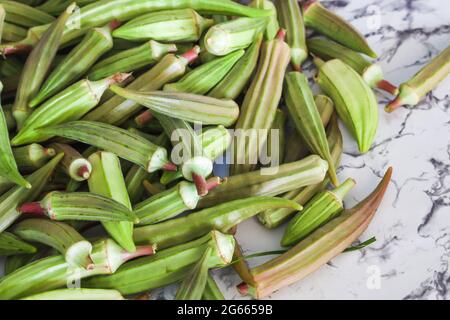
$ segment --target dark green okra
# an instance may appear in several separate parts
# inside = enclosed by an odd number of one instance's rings
[[[6,1],[2,0],[0,4],[2,5],[6,12],[6,16],[5,21],[28,28],[45,24],[52,23],[55,19],[54,17],[33,7],[32,6],[15,1]],[[70,4],[69,2],[66,7]]]
[[[37,144],[30,144],[30,145],[22,147],[12,149],[15,158],[18,166],[21,171],[28,172],[32,172],[42,167],[52,158],[58,153],[54,148],[46,148],[41,145]]]
[[[23,67],[23,63],[17,58],[13,56],[0,61],[0,74],[2,77],[8,77],[20,74],[22,71]]]
[[[7,256],[23,254],[31,254],[36,252],[38,250],[32,245],[27,243],[19,238],[15,235],[8,232],[2,232],[0,235],[0,256]]]

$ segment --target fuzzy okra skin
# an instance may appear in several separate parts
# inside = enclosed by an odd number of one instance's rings
[[[56,300],[61,301],[61,300],[68,301],[97,301],[104,300],[108,301],[117,300],[125,300],[125,298],[116,290],[90,289],[82,289],[75,288],[71,289],[62,289],[50,291],[26,297],[20,300],[27,300],[50,301]]]
[[[377,58],[377,54],[372,50],[363,35],[358,31],[354,27],[339,16],[322,6],[320,2],[316,0],[310,0],[303,4],[303,15],[306,27],[309,27],[337,42],[347,47],[356,51],[361,52],[373,58]]]
[[[179,282],[187,276],[191,270],[193,265],[200,259],[207,248],[212,247],[213,251],[208,263],[209,268],[223,267],[231,263],[236,242],[233,236],[229,235],[224,235],[217,231],[213,231],[196,240],[181,244],[175,247],[160,251],[155,256],[139,259],[126,264],[122,267],[114,274],[110,276],[101,276],[88,279],[83,284],[84,287],[93,288],[116,289],[125,295],[138,293],[166,286],[167,285]]]
[[[65,124],[41,129],[43,134],[58,136],[89,144],[103,150],[113,152],[119,157],[139,165],[150,173],[165,168],[170,165],[167,155],[167,150],[152,143],[144,138],[123,129],[103,123],[87,121],[75,121]]]
[[[17,1],[2,1],[0,3],[6,11],[6,16],[5,21],[19,25],[27,28],[45,24],[52,23],[55,19],[54,17],[31,6],[26,4],[21,3]]]
[[[293,208],[297,210],[301,210],[301,206],[289,200],[270,197],[252,197],[245,199],[237,200],[229,202],[193,213],[187,216],[171,220],[154,225],[140,227],[135,229],[134,238],[135,242],[141,244],[154,244],[161,248],[165,248],[189,241],[205,234],[212,230],[217,230],[221,232],[228,232],[235,226],[241,222],[254,216],[260,212],[268,209],[281,208]]]
[[[283,287],[301,280],[341,253],[351,245],[366,229],[370,223],[379,207],[383,199],[391,179],[392,172],[392,168],[389,168],[384,177],[376,189],[365,199],[352,209],[345,210],[343,214],[317,230],[303,240],[294,247],[284,254],[264,264],[250,270],[251,275],[250,279],[246,279],[247,284],[242,284],[238,287],[242,294],[250,294],[256,298],[260,299]]]
[[[31,254],[37,252],[37,248],[25,242],[20,239],[15,235],[8,232],[2,232],[0,235],[0,256],[8,256],[20,254]]]
[[[233,164],[230,169],[232,175],[248,172],[252,170],[256,165],[256,161],[266,142],[269,129],[271,128],[282,93],[284,75],[290,60],[290,48],[284,40],[285,36],[285,31],[281,29],[276,38],[263,44],[262,50],[257,72],[248,91],[245,96],[241,109],[241,113],[234,129],[241,134],[236,136],[234,144]]]
[[[372,90],[359,74],[349,66],[337,59],[324,62],[316,57],[314,60],[319,69],[317,81],[322,90],[334,101],[338,115],[357,141],[361,153],[365,153],[369,151],[375,139],[378,126],[379,115],[378,110],[378,102]]]
[[[128,22],[113,33],[113,37],[134,41],[157,40],[167,42],[193,42],[199,40],[204,30],[215,24],[212,19],[206,19],[201,16],[193,9],[181,9],[179,10],[170,10],[154,12],[142,15]]]
[[[390,113],[403,105],[408,105],[415,106],[421,101],[426,94],[438,86],[440,82],[444,80],[450,73],[450,45],[446,49],[433,59],[408,81],[402,84],[399,89],[399,93],[395,100],[393,100],[390,104],[386,106],[385,111]]]
[[[58,153],[64,153],[64,157],[61,162],[61,166],[66,175],[72,179],[79,182],[87,180],[90,176],[92,171],[92,166],[90,162],[84,157],[75,149],[71,146],[66,144],[54,143],[49,146],[52,148]]]
[[[33,201],[41,192],[48,181],[51,175],[62,158],[64,154],[59,154],[43,167],[27,177],[27,181],[33,186],[30,190],[23,187],[17,186],[11,189],[0,197],[0,232],[1,232],[8,228],[20,215],[20,213],[17,208],[26,201]]]

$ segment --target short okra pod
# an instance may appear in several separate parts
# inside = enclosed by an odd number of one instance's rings
[[[298,1],[294,0],[277,0],[276,2],[280,23],[282,28],[286,29],[287,33],[286,38],[288,43],[291,48],[291,61],[295,71],[300,71],[302,63],[308,58],[308,49],[306,45],[306,34],[304,22]]]
[[[89,69],[102,55],[113,47],[113,40],[111,36],[112,31],[119,23],[115,21],[102,28],[93,28],[84,38],[57,66],[48,77],[40,89],[38,94],[30,101],[29,106],[35,107],[64,89],[68,85],[82,77]],[[106,78],[116,73],[103,77]],[[93,80],[102,80],[100,79],[90,79]]]
[[[354,27],[339,16],[322,6],[320,2],[316,0],[310,0],[303,4],[303,13],[305,24],[306,26],[311,28],[345,46],[356,51],[361,52],[373,58],[377,58],[377,55],[370,47],[363,35],[358,31]]]
[[[210,53],[217,56],[223,56],[240,49],[244,49],[250,46],[259,34],[264,31],[267,24],[267,20],[263,18],[238,18],[238,19],[219,24],[212,27],[209,30],[205,35],[204,42],[206,50]]]
[[[32,245],[27,243],[19,238],[15,235],[11,233],[7,232],[2,232],[0,235],[0,256],[8,256],[22,254],[31,254],[36,252],[38,250]]]
[[[72,220],[89,221],[128,221],[138,223],[139,221],[129,208],[118,202],[100,195],[86,192],[69,193],[55,192],[50,192],[44,199],[39,202],[25,203],[20,206],[19,211],[23,213],[35,214],[48,216],[50,219],[58,221]]]
[[[216,300],[225,300],[225,297],[224,297],[213,276],[209,273],[204,291],[202,296],[202,300],[207,300],[211,301]]]
[[[193,9],[182,9],[176,10],[158,11],[142,15],[130,21],[112,33],[114,37],[135,41],[139,41],[154,40],[168,42],[190,42],[199,40],[204,30],[215,24],[212,19],[206,19],[201,16]]]
[[[74,288],[70,289],[62,289],[50,291],[26,297],[20,300],[27,300],[50,301],[56,300],[59,301],[63,300],[66,301],[98,301],[105,300],[109,301],[116,300],[125,300],[125,298],[116,290],[90,289],[83,289]]]
[[[450,46],[449,46],[424,67],[411,79],[400,86],[399,91],[400,91],[396,99],[389,104],[385,109],[388,113],[393,111],[402,105],[408,105],[415,106],[421,101],[426,94],[438,86],[440,82],[444,80],[450,74]]]
[[[87,180],[90,176],[92,171],[92,166],[90,162],[84,157],[75,149],[71,145],[56,143],[49,145],[58,153],[64,153],[64,157],[61,162],[60,165],[67,176],[74,180],[79,181],[83,181]]]
[[[52,158],[57,154],[56,150],[53,148],[46,148],[41,145],[37,144],[32,144],[23,147],[13,148],[13,153],[19,168],[23,171],[28,172],[32,172],[42,167]]]
[[[149,65],[151,65],[161,60],[166,54],[177,51],[176,45],[172,44],[164,44],[151,40],[137,47],[119,52],[100,61],[93,66],[90,70],[88,76],[89,80],[98,80],[109,76],[119,72],[130,72],[137,71]]]
[[[266,41],[267,40],[271,40],[275,37],[277,33],[280,28],[279,22],[278,21],[277,10],[275,6],[272,1],[268,0],[253,0],[248,6],[267,10],[271,12],[270,16],[266,18],[268,20],[265,32],[264,32]]]
[[[6,19],[5,21],[28,28],[31,27],[52,23],[55,19],[54,17],[33,7],[32,6],[15,1],[1,1],[1,4],[4,8],[6,12]],[[66,7],[70,4],[69,2]]]

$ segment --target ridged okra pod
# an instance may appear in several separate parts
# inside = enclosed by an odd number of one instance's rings
[[[140,227],[135,229],[134,238],[135,242],[141,244],[154,244],[161,248],[165,248],[186,242],[202,236],[212,230],[217,230],[224,233],[228,232],[234,227],[243,221],[248,219],[265,210],[284,207],[294,208],[301,211],[301,206],[288,200],[270,197],[252,197],[245,199],[237,200],[229,202],[193,213],[187,216],[174,219],[154,225]]]
[[[130,210],[132,210],[131,204],[126,187],[118,157],[114,154],[109,152],[98,152],[91,155],[89,159],[93,166],[93,172],[88,182],[90,192],[92,192],[112,199],[122,204]],[[116,240],[116,242],[129,252],[134,252],[136,248],[133,241],[133,232],[134,226],[132,222],[122,221],[120,222],[103,222],[104,227],[112,238]]]
[[[2,232],[0,235],[0,257],[4,256],[8,256],[22,254],[31,254],[36,252],[38,250],[32,245],[27,243],[19,238],[15,235],[9,232]]]
[[[14,157],[20,170],[26,172],[32,172],[40,168],[46,164],[50,159],[54,157],[57,153],[54,148],[46,148],[41,145],[37,144],[30,144],[30,145],[22,147],[12,149],[13,151]]]
[[[250,270],[250,278],[244,280],[248,283],[241,284],[238,288],[242,294],[249,294],[258,299],[266,297],[276,290],[301,280],[325,264],[348,248],[367,228],[374,216],[382,201],[390,181],[392,173],[392,169],[390,167],[378,186],[367,198],[351,209],[345,210],[343,214],[317,230],[288,251],[280,256],[264,264]]]
[[[29,103],[37,94],[42,84],[54,58],[57,52],[62,36],[67,21],[75,9],[75,4],[72,4],[63,12],[57,20],[50,25],[29,55],[25,64],[19,83],[13,108],[13,113],[18,125],[19,130],[22,126],[31,113]],[[3,53],[8,55],[8,52]]]
[[[137,71],[149,65],[151,65],[161,60],[166,54],[177,51],[177,46],[173,44],[164,44],[151,40],[141,45],[127,50],[121,51],[102,60],[95,64],[89,71],[88,78],[95,81],[109,76],[119,72],[130,72]]]
[[[49,145],[58,153],[64,153],[64,157],[60,164],[65,174],[72,179],[79,182],[87,180],[90,176],[92,171],[92,166],[90,162],[84,157],[75,149],[71,145],[56,143]]]
[[[294,0],[276,0],[276,4],[280,23],[282,28],[286,29],[287,34],[286,39],[291,49],[291,61],[295,71],[300,71],[302,64],[308,57],[308,49],[306,45],[306,34],[304,22],[298,1]]]
[[[385,109],[388,112],[392,112],[399,107],[403,105],[408,105],[415,106],[421,101],[426,94],[438,86],[438,84],[448,76],[450,72],[450,46],[449,46],[424,67],[408,81],[402,84],[399,89],[399,93],[395,100],[390,103]]]
[[[264,43],[262,50],[257,72],[248,91],[245,96],[241,109],[241,114],[236,124],[235,130],[241,134],[235,137],[234,146],[233,163],[230,170],[232,175],[248,172],[254,169],[258,157],[261,153],[264,145],[266,143],[268,131],[271,128],[282,93],[284,75],[290,60],[290,49],[284,40],[285,36],[285,31],[281,29],[275,39]]]
[[[65,193],[61,192],[51,192],[42,201],[22,204],[19,209],[20,213],[25,213],[44,215],[53,220],[60,221],[70,220],[89,221],[128,221],[138,223],[139,221],[129,208],[118,202],[109,198],[92,193],[82,192]]]
[[[1,45],[4,30],[5,20],[6,12],[3,5],[1,3],[0,5],[0,43]]]
[[[373,58],[377,58],[377,55],[370,47],[363,35],[358,31],[354,27],[339,16],[322,6],[320,2],[316,0],[309,0],[303,4],[303,14],[306,27],[311,28],[339,43],[349,48],[367,55]]]
[[[6,13],[5,21],[19,25],[27,28],[45,24],[52,23],[55,19],[54,17],[31,6],[26,4],[21,3],[17,1],[6,1],[2,0],[0,3],[3,7]],[[66,7],[70,4],[69,2]]]
[[[0,299],[4,300],[21,298],[40,293],[60,288],[89,277],[102,274],[111,274],[117,271],[117,269],[127,261],[143,256],[154,255],[154,247],[141,247],[134,253],[130,253],[125,251],[110,238],[105,240],[100,240],[94,243],[91,257],[93,261],[94,268],[90,269],[75,268],[69,265],[61,255],[53,256],[38,260],[4,277],[0,283]]]
[[[69,123],[57,126],[41,129],[43,134],[47,135],[58,136],[88,144],[96,147],[99,149],[114,153],[121,158],[139,165],[150,173],[162,169],[172,170],[174,165],[169,162],[167,155],[167,150],[152,143],[144,138],[132,133],[127,130],[99,122],[81,121],[75,121]]]
[[[27,181],[33,186],[30,190],[23,187],[17,186],[11,189],[0,197],[0,232],[1,232],[8,228],[20,215],[18,208],[21,205],[26,201],[32,201],[37,198],[47,183],[51,175],[63,156],[62,154],[55,156],[48,164],[27,177]]]
[[[49,0],[43,1],[37,0],[37,5],[38,3],[37,9],[43,12],[45,12],[52,15],[59,15],[71,2],[71,0]],[[99,0],[78,0],[77,3],[78,6],[82,7],[88,4],[98,1]],[[33,0],[30,1],[33,2]]]
[[[378,112],[378,102],[372,90],[357,72],[341,61],[337,59],[331,60],[325,63],[316,57],[314,60],[319,69],[317,81],[323,91],[334,101],[336,108],[338,114],[357,142],[361,153],[365,153],[369,151],[374,141],[377,132],[379,115]]]
[[[44,101],[58,93],[84,75],[99,58],[113,47],[113,40],[111,36],[112,30],[117,26],[118,22],[113,22],[102,28],[93,28],[84,38],[63,60],[52,72],[48,77],[40,89],[38,94],[30,101],[29,105],[33,107],[37,106]],[[90,80],[100,80],[113,75],[114,73],[102,78]]]
[[[165,250],[159,251],[157,255],[136,260],[126,264],[114,274],[110,276],[103,276],[95,277],[84,282],[83,285],[90,288],[116,289],[125,295],[138,293],[166,286],[167,285],[179,282],[187,276],[191,270],[193,265],[200,260],[207,247],[212,247],[213,251],[208,262],[208,268],[222,267],[231,263],[235,245],[235,239],[230,235],[224,235],[217,231],[213,231],[196,240],[186,243]]]
[[[322,123],[319,111],[315,103],[315,100],[309,85],[307,77],[303,74],[299,72],[291,72],[286,75],[285,88],[286,103],[290,114],[295,124],[297,131],[302,138],[303,142],[307,145],[311,152],[320,156],[328,162],[329,166],[329,175],[333,184],[336,186],[339,184],[327,139],[325,128]]]
[[[280,109],[278,109],[275,116],[272,126],[269,133],[266,145],[267,145],[267,155],[268,159],[276,159],[276,165],[282,164],[285,152],[285,134],[286,120],[286,116],[285,112]],[[264,163],[264,165],[268,165],[272,163]]]
[[[280,27],[278,20],[277,13],[277,9],[271,0],[253,0],[248,6],[267,10],[271,12],[270,16],[266,18],[268,20],[265,32],[264,32],[266,41],[267,40],[272,40],[276,35]]]
[[[225,300],[225,298],[213,277],[210,272],[208,276],[205,288],[202,296],[202,300],[206,300],[210,301],[217,300]]]
[[[43,251],[38,251],[33,254],[28,254],[12,255],[7,257],[5,261],[4,268],[4,274],[5,276],[32,262],[42,257]]]
[[[201,16],[193,9],[181,9],[179,10],[170,10],[154,12],[142,15],[130,21],[112,33],[114,37],[134,41],[139,41],[154,40],[168,42],[193,42],[199,40],[204,30],[215,24],[212,19],[206,19]]]
[[[128,77],[128,74],[118,74],[108,78],[94,82],[85,79],[78,82],[67,88],[37,108],[26,120],[18,133],[11,141],[12,145],[16,146],[36,142],[42,142],[52,138],[52,135],[47,135],[43,134],[37,129],[68,122],[78,120],[95,107],[99,102],[103,93],[114,83],[119,82]]]
[[[301,213],[297,214],[289,223],[283,237],[281,242],[282,246],[290,246],[295,244],[306,237],[314,231],[328,222],[340,214],[344,209],[343,199],[346,195],[356,184],[353,179],[348,179],[337,188],[330,191],[326,190],[319,193],[310,200],[304,208]]]
[[[92,244],[82,236],[72,227],[65,223],[52,221],[44,219],[26,219],[13,226],[12,231],[14,234],[27,241],[43,244],[55,249],[66,258],[65,259],[70,265],[83,268],[92,268],[92,261],[90,257],[92,250]]]
[[[3,22],[2,29],[1,40],[4,42],[14,42],[19,41],[23,39],[27,36],[27,31],[26,29],[7,22]],[[0,51],[1,53],[1,48]]]
[[[350,49],[338,43],[322,38],[312,38],[307,40],[307,45],[312,54],[326,61],[334,59],[339,59],[351,67],[360,74],[371,88],[377,88],[385,91],[393,95],[398,95],[398,88],[386,80],[384,79],[383,70],[378,64],[366,60],[361,54]]]
[[[222,23],[211,27],[206,34],[204,40],[204,44],[207,51],[212,54],[218,56],[223,56],[240,49],[244,49],[251,45],[258,35],[260,33],[264,31],[267,24],[267,19],[263,18],[239,18],[237,19]]]
[[[119,300],[125,300],[125,298],[116,290],[90,289],[82,289],[75,288],[71,289],[62,289],[50,291],[26,297],[20,300],[27,300],[50,301],[56,300],[59,301],[63,300],[66,301],[99,301],[104,300],[108,301]]]

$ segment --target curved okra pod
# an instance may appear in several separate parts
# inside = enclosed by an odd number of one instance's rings
[[[52,127],[41,129],[43,134],[47,135],[58,136],[92,145],[99,149],[112,152],[121,158],[137,164],[146,169],[150,173],[161,169],[170,170],[176,169],[169,161],[167,157],[167,150],[152,143],[144,138],[132,133],[127,130],[99,122],[81,121],[74,121],[74,122]]]
[[[84,157],[75,149],[69,145],[57,143],[54,143],[50,145],[57,153],[64,153],[64,157],[60,164],[64,172],[72,179],[79,182],[87,180],[90,176],[92,171],[92,166],[90,162]]]
[[[59,152],[56,152],[54,148],[45,148],[38,144],[33,144],[26,146],[12,149],[13,151],[14,157],[20,170],[27,172],[32,172],[42,167],[52,158]]]
[[[225,300],[225,298],[222,293],[220,289],[215,281],[213,276],[210,273],[207,278],[207,280],[205,288],[202,296],[202,300],[207,300],[211,301],[216,300]]]
[[[75,10],[75,4],[72,4],[61,14],[59,18],[52,23],[42,36],[36,46],[31,52],[28,57],[21,75],[13,108],[13,113],[18,125],[19,130],[22,126],[31,113],[29,103],[36,95],[45,78],[47,73],[56,54],[65,28],[66,22]],[[8,54],[5,48],[4,54]]]
[[[263,37],[261,32],[255,39],[252,45],[247,49],[242,57],[216,87],[209,92],[209,96],[220,99],[230,99],[235,100],[242,92],[249,81],[257,65],[258,60]]]
[[[177,51],[177,46],[173,44],[164,44],[151,40],[137,47],[122,51],[106,58],[98,62],[90,69],[88,76],[89,80],[98,80],[112,75],[119,72],[131,72],[139,70],[144,67],[151,65],[161,60],[166,54]]]
[[[18,186],[11,189],[0,197],[0,232],[1,232],[8,228],[20,215],[20,213],[17,209],[20,205],[26,201],[34,201],[39,195],[48,181],[51,175],[63,156],[62,154],[58,155],[43,167],[27,177],[27,181],[33,186],[30,190],[23,187]]]
[[[370,47],[363,35],[358,31],[354,27],[339,16],[322,6],[320,2],[316,0],[310,0],[303,4],[303,13],[305,25],[313,29],[335,41],[347,47],[356,51],[361,52],[373,58],[377,58],[377,55]]]
[[[204,30],[215,24],[212,19],[206,19],[201,16],[193,9],[181,9],[179,10],[170,10],[154,12],[142,15],[128,22],[113,33],[113,37],[134,41],[139,41],[154,40],[168,42],[193,42],[199,40]]]
[[[301,206],[289,200],[270,197],[252,197],[245,199],[237,200],[229,202],[193,213],[187,216],[174,219],[154,225],[140,227],[135,229],[134,238],[135,242],[141,244],[155,244],[160,248],[165,248],[183,243],[194,239],[204,235],[212,230],[217,230],[224,233],[228,232],[234,227],[243,221],[248,219],[265,210],[277,208],[294,208],[301,211]]]
[[[132,210],[131,204],[126,187],[121,168],[119,159],[115,154],[107,152],[98,152],[91,155],[89,159],[93,166],[93,172],[88,181],[89,191],[112,199],[122,204],[130,210]],[[132,236],[134,226],[132,222],[123,221],[119,222],[105,222],[102,223],[108,233],[115,241],[125,249],[130,252],[136,251]]]
[[[55,19],[54,17],[31,6],[17,1],[1,1],[1,5],[2,5],[6,12],[6,16],[5,21],[28,28],[45,24],[52,23]],[[66,7],[70,4],[69,2]]]
[[[82,192],[73,193],[51,192],[44,199],[39,202],[25,203],[20,206],[19,212],[24,213],[43,215],[48,216],[50,219],[58,221],[72,220],[87,221],[128,221],[138,223],[139,221],[129,208],[118,202],[97,194]]]
[[[251,171],[256,165],[257,158],[261,152],[267,139],[268,130],[271,128],[282,93],[283,82],[285,72],[290,60],[290,49],[284,40],[285,36],[285,31],[281,29],[275,39],[264,43],[262,50],[257,72],[248,91],[245,96],[241,109],[241,114],[236,125],[235,130],[241,134],[237,135],[234,142],[233,164],[231,167],[231,175],[234,175]],[[267,133],[263,133],[265,129]]]
[[[256,196],[276,196],[292,190],[295,190],[304,186],[314,185],[323,181],[328,169],[328,163],[317,156],[313,155],[296,162],[282,165],[277,168],[272,168],[276,174],[268,175],[264,174],[264,169],[259,170],[230,177],[223,183],[201,200],[199,204],[200,208],[210,207],[221,203],[224,201],[228,201]]]
[[[75,268],[69,265],[61,255],[53,256],[38,260],[4,277],[0,283],[0,299],[16,299],[60,288],[68,285],[75,281],[79,281],[88,277],[105,274],[111,274],[117,271],[118,268],[126,262],[133,259],[144,256],[152,255],[155,253],[153,246],[139,247],[135,253],[130,253],[125,251],[111,239],[97,241],[93,244],[93,248],[91,256],[94,268],[90,269]]]
[[[63,90],[67,85],[71,84],[85,74],[89,69],[102,55],[113,47],[113,40],[111,36],[112,31],[119,23],[114,21],[102,28],[96,28],[91,30],[84,38],[63,60],[52,72],[39,90],[39,92],[29,103],[30,107],[36,107],[44,101]],[[113,75],[114,73],[103,78],[94,80],[100,80]]]
[[[77,120],[94,108],[99,102],[103,93],[114,83],[119,82],[128,77],[128,74],[118,74],[100,81],[92,82],[88,80],[82,80],[67,88],[46,102],[34,111],[26,120],[17,135],[12,139],[11,143],[16,146],[36,142],[42,142],[54,137],[51,135],[44,135],[37,129]]]
[[[212,54],[218,56],[226,55],[234,51],[247,48],[253,43],[258,35],[259,34],[264,31],[268,21],[264,18],[239,18],[234,20],[233,20],[216,25],[210,28],[206,34],[204,40],[204,44],[207,51]]]
[[[353,179],[348,179],[337,188],[330,191],[326,190],[319,193],[310,200],[304,208],[301,213],[296,215],[289,223],[283,237],[281,242],[282,246],[290,246],[295,244],[306,237],[314,231],[328,222],[340,214],[344,209],[343,199],[347,194],[356,184]]]
[[[64,223],[52,221],[44,219],[26,219],[13,226],[11,232],[22,239],[32,242],[44,244],[55,249],[64,256],[67,262],[71,265],[83,268],[92,267],[92,261],[90,257],[92,250],[92,245],[72,227]]]
[[[71,289],[62,289],[50,291],[26,297],[20,300],[27,300],[50,301],[55,300],[62,301],[60,300],[69,301],[98,301],[105,300],[109,301],[118,300],[125,300],[125,298],[116,290],[90,289],[80,289],[75,288]]]
[[[369,151],[374,141],[378,126],[378,102],[372,90],[356,71],[341,61],[336,59],[324,62],[316,57],[314,60],[319,69],[317,81],[321,88],[335,103],[337,112],[339,116],[357,141],[361,153],[365,153]]]
[[[311,152],[320,156],[328,162],[329,166],[329,175],[333,184],[336,186],[339,184],[327,139],[325,128],[322,123],[321,117],[307,79],[305,75],[299,72],[291,72],[286,75],[286,83],[285,88],[286,102],[290,114],[295,124],[297,131],[302,138],[303,142],[307,145]]]
[[[278,15],[280,22],[282,28],[286,29],[287,33],[286,38],[287,42],[291,48],[291,61],[295,71],[300,71],[302,63],[308,58],[308,49],[306,45],[306,34],[304,22],[298,1],[294,0],[277,0],[276,3],[278,11]]]
[[[342,215],[323,226],[310,235],[284,254],[260,266],[251,269],[251,278],[244,280],[249,282],[241,284],[238,288],[242,294],[250,294],[254,297],[260,299],[283,287],[301,280],[341,253],[351,245],[366,229],[374,216],[382,201],[390,181],[392,173],[392,167],[386,173],[383,179],[373,193],[355,207],[345,211]]]
[[[415,106],[421,101],[426,94],[438,86],[438,84],[448,76],[450,72],[450,46],[449,46],[424,67],[411,79],[400,86],[398,95],[394,101],[393,101],[385,108],[386,112],[391,112],[403,105],[408,105]]]
[[[157,91],[143,92],[129,90],[121,88],[117,86],[114,86],[110,89],[117,94],[127,99],[133,100],[138,103],[145,106],[155,112],[175,118],[191,122],[197,122],[206,125],[219,125],[230,126],[235,123],[239,115],[239,106],[232,100],[224,100],[193,94],[185,93]]]
[[[31,254],[37,252],[37,248],[25,242],[20,239],[15,235],[8,232],[2,232],[0,235],[0,256],[8,256],[22,254]]]
[[[207,248],[212,247],[213,251],[208,262],[208,268],[213,268],[226,266],[231,263],[235,246],[235,239],[230,235],[224,235],[217,231],[213,231],[196,240],[158,252],[158,254],[151,257],[144,258],[128,263],[121,268],[114,274],[110,276],[101,276],[88,279],[82,284],[87,287],[94,288],[116,289],[125,295],[138,293],[166,286],[180,281],[186,277],[192,269],[193,265],[201,258]]]
[[[268,40],[272,40],[276,35],[280,27],[278,20],[277,14],[277,10],[275,6],[272,1],[268,0],[253,0],[248,6],[266,10],[271,11],[271,15],[267,18],[268,21],[265,32],[265,39]]]

